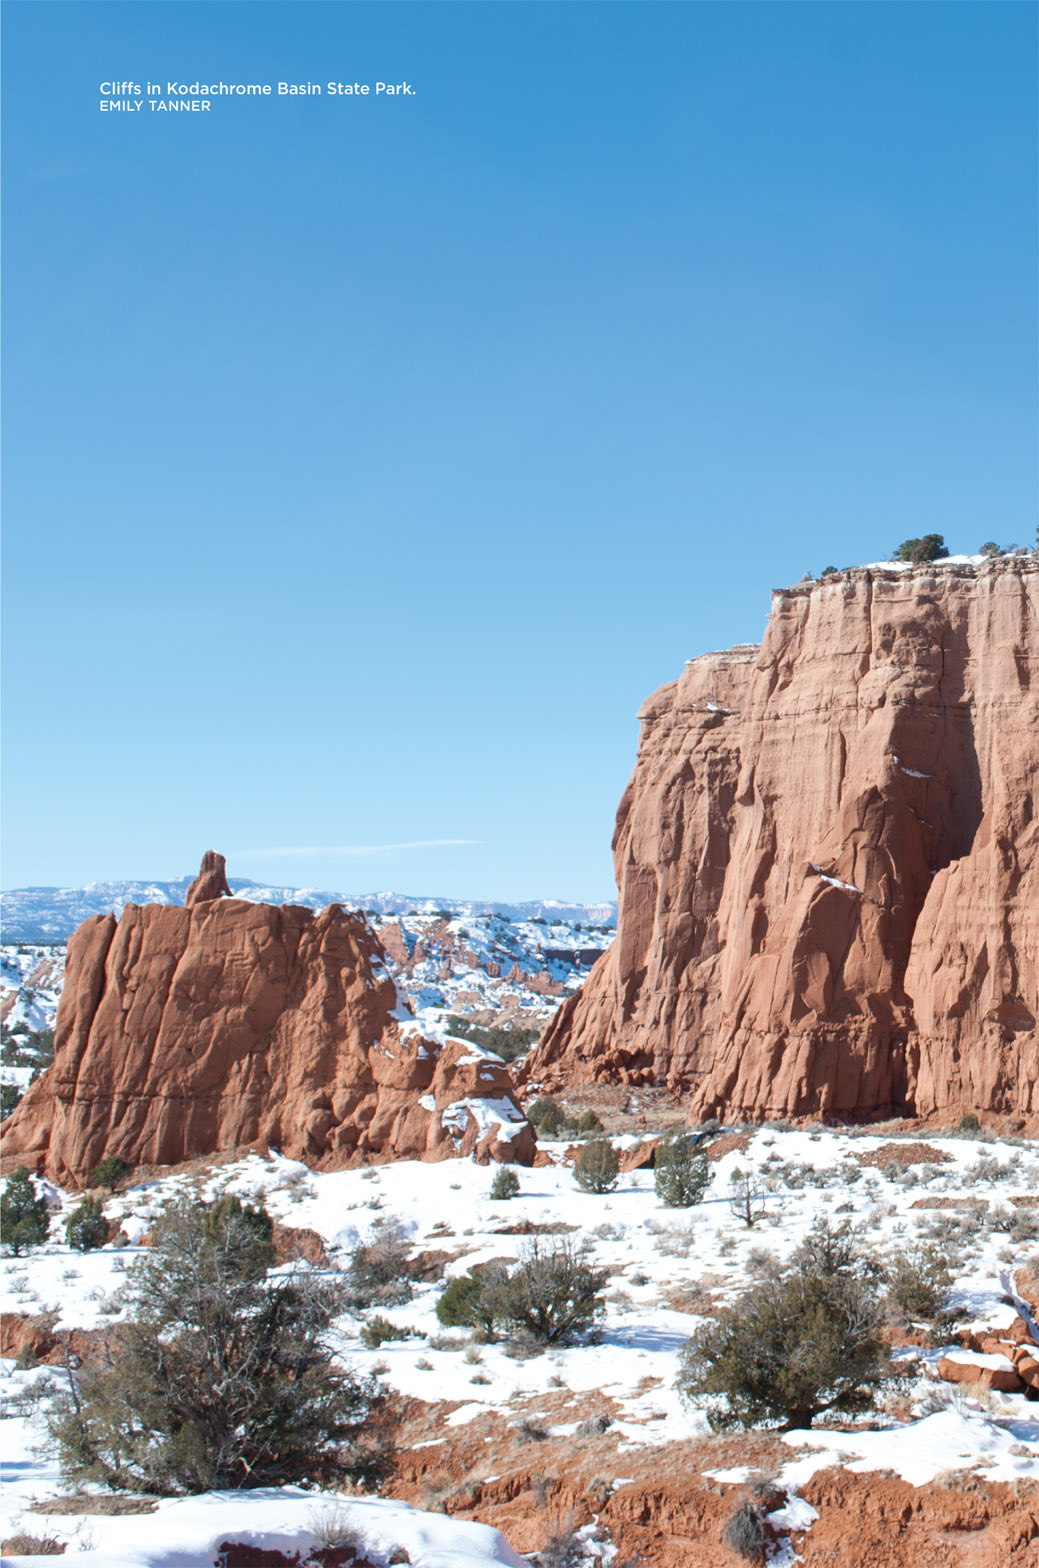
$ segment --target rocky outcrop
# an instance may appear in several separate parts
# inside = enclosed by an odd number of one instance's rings
[[[211,850],[204,852],[198,877],[190,884],[185,895],[184,906],[188,907],[223,896],[233,896],[226,877],[226,864],[224,856]]]
[[[829,1465],[791,1489],[766,1479],[790,1464],[791,1447],[770,1431],[639,1446],[623,1439],[624,1407],[613,1406],[604,1392],[572,1396],[565,1407],[550,1388],[532,1406],[528,1419],[542,1434],[534,1461],[516,1426],[518,1411],[481,1413],[459,1426],[449,1424],[450,1409],[412,1405],[407,1431],[422,1434],[413,1446],[397,1441],[393,1495],[419,1505],[435,1491],[441,1508],[454,1518],[492,1521],[521,1553],[544,1552],[561,1519],[615,1549],[614,1562],[639,1563],[648,1568],[747,1568],[748,1558],[726,1544],[725,1529],[741,1506],[752,1500],[773,1511],[765,1520],[769,1561],[801,1562],[808,1568],[1024,1568],[1037,1560],[1030,1543],[1039,1542],[1039,1488],[1024,1470],[1011,1484],[988,1481],[981,1466],[946,1471],[918,1486],[888,1470]],[[604,1433],[596,1416],[614,1416]],[[566,1436],[551,1434],[566,1422]],[[718,1476],[747,1476],[746,1483]],[[842,1433],[829,1432],[835,1448]]]
[[[550,1086],[591,1081],[665,1084],[684,1093],[693,1116],[941,1116],[976,1109],[1029,1118],[1039,1107],[1039,560],[1016,557],[911,569],[861,568],[776,593],[764,642],[700,657],[645,702],[636,768],[619,808],[613,851],[621,901],[617,939],[578,995],[563,1006],[526,1069],[528,1079]]]
[[[29,1090],[4,1129],[4,1161],[34,1164],[58,1182],[81,1182],[102,1156],[118,1154],[139,1165],[167,1165],[243,1146],[274,1148],[321,1169],[402,1157],[436,1159],[460,1153],[530,1164],[535,1151],[532,1131],[516,1104],[508,1071],[497,1058],[457,1041],[442,1046],[423,1038],[398,998],[378,941],[362,917],[333,904],[318,914],[306,907],[257,904],[218,895],[223,877],[223,858],[207,856],[188,907],[127,905],[120,917],[92,916],[73,935],[56,1026],[54,1064]]]

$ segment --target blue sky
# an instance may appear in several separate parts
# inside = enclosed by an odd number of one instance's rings
[[[954,550],[1034,538],[1036,487],[1036,6],[1023,3],[401,3],[8,3],[5,8],[6,320],[5,886],[188,873],[208,846],[227,852],[231,874],[287,883],[505,898],[612,896],[612,818],[634,757],[638,702],[698,652],[761,636],[771,589],[824,566],[884,558],[904,536],[939,530]],[[101,81],[410,82],[413,96],[220,99],[209,113],[100,113]]]

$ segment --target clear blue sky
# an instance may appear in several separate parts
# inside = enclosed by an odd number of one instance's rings
[[[826,566],[880,558],[905,536],[940,530],[953,550],[1034,538],[1036,494],[1036,7],[1029,3],[336,3],[6,3],[6,886],[188,873],[208,846],[228,853],[231,873],[279,882],[506,898],[612,896],[612,817],[635,754],[637,704],[698,652],[761,636],[771,588]],[[371,82],[372,96],[217,100],[209,113],[100,113],[100,83],[110,81]],[[375,98],[375,81],[410,82],[414,95]]]

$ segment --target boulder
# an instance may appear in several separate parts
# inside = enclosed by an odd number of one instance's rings
[[[1011,1361],[1004,1355],[990,1355],[984,1356],[965,1351],[941,1358],[937,1364],[938,1376],[945,1381],[978,1386],[996,1391],[1022,1393],[1025,1385]]]

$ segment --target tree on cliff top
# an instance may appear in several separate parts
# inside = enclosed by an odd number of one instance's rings
[[[915,564],[921,564],[949,557],[950,553],[941,534],[931,533],[919,538],[913,538],[903,541],[893,553],[893,560]]]
[[[68,1369],[69,1387],[55,1402],[48,1422],[64,1475],[76,1484],[89,1481],[120,1489],[168,1494],[328,1480],[365,1472],[375,1460],[371,1421],[384,1396],[378,1385],[336,1365],[326,1336],[343,1303],[340,1287],[302,1266],[269,1277],[273,1254],[268,1216],[232,1197],[210,1206],[186,1201],[173,1205],[156,1225],[154,1248],[130,1269],[124,1293],[133,1316],[115,1326],[102,1361]]]

